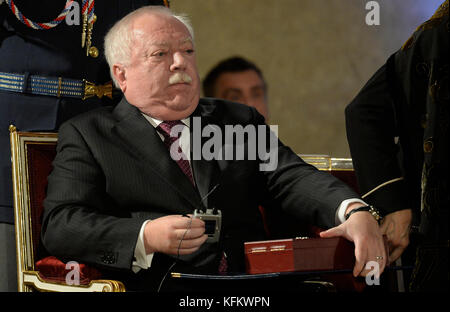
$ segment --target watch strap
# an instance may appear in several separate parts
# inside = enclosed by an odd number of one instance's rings
[[[374,206],[370,205],[366,206],[363,206],[352,210],[344,216],[346,221],[353,213],[362,211],[366,211],[370,213],[372,213],[371,214],[377,222],[380,222],[382,218],[381,214],[380,213]]]

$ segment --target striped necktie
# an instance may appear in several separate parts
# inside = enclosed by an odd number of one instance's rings
[[[181,157],[179,160],[175,160],[180,168],[183,172],[189,179],[191,183],[195,186],[195,184],[189,162],[186,157],[183,153],[179,144],[178,140],[182,132],[175,133],[174,132],[175,136],[171,136],[171,132],[173,127],[177,125],[185,125],[181,121],[178,120],[174,121],[163,121],[156,129],[163,135],[164,139],[164,143],[169,150],[176,150]],[[173,144],[177,144],[176,146],[172,147]]]

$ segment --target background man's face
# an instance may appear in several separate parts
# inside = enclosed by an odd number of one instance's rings
[[[221,98],[236,102],[242,103],[256,108],[258,112],[268,119],[268,110],[266,92],[266,88],[264,82],[258,74],[253,69],[240,72],[227,72],[220,75],[216,82],[214,89],[214,97]]]
[[[176,120],[188,117],[197,107],[200,94],[200,80],[198,75],[193,41],[187,29],[181,22],[174,18],[162,15],[151,15],[147,14],[137,18],[133,25],[134,42],[129,65],[125,66],[124,77],[121,87],[127,100],[146,114],[161,120]]]

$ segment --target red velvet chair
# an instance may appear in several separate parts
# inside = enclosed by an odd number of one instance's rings
[[[94,291],[111,292],[125,291],[124,285],[118,281],[101,279],[101,273],[97,270],[84,264],[70,263],[64,263],[54,257],[45,256],[40,245],[40,236],[43,207],[48,176],[52,168],[52,162],[56,154],[57,133],[31,132],[18,132],[14,126],[10,126],[11,151],[12,161],[16,244],[17,256],[18,290],[22,292],[43,291],[90,292]]]

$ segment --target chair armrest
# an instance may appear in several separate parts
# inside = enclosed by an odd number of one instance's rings
[[[41,292],[125,292],[125,286],[121,282],[113,280],[94,280],[90,281],[88,285],[69,285],[63,282],[49,281],[41,277],[37,271],[23,271],[23,283],[31,288]]]
[[[65,263],[53,256],[48,256],[36,262],[34,268],[28,270],[38,271],[40,275],[44,280],[58,282],[66,282],[66,277],[72,271],[78,271],[78,282],[83,285],[88,284],[92,280],[98,280],[102,279],[102,273],[96,268],[83,263]]]

